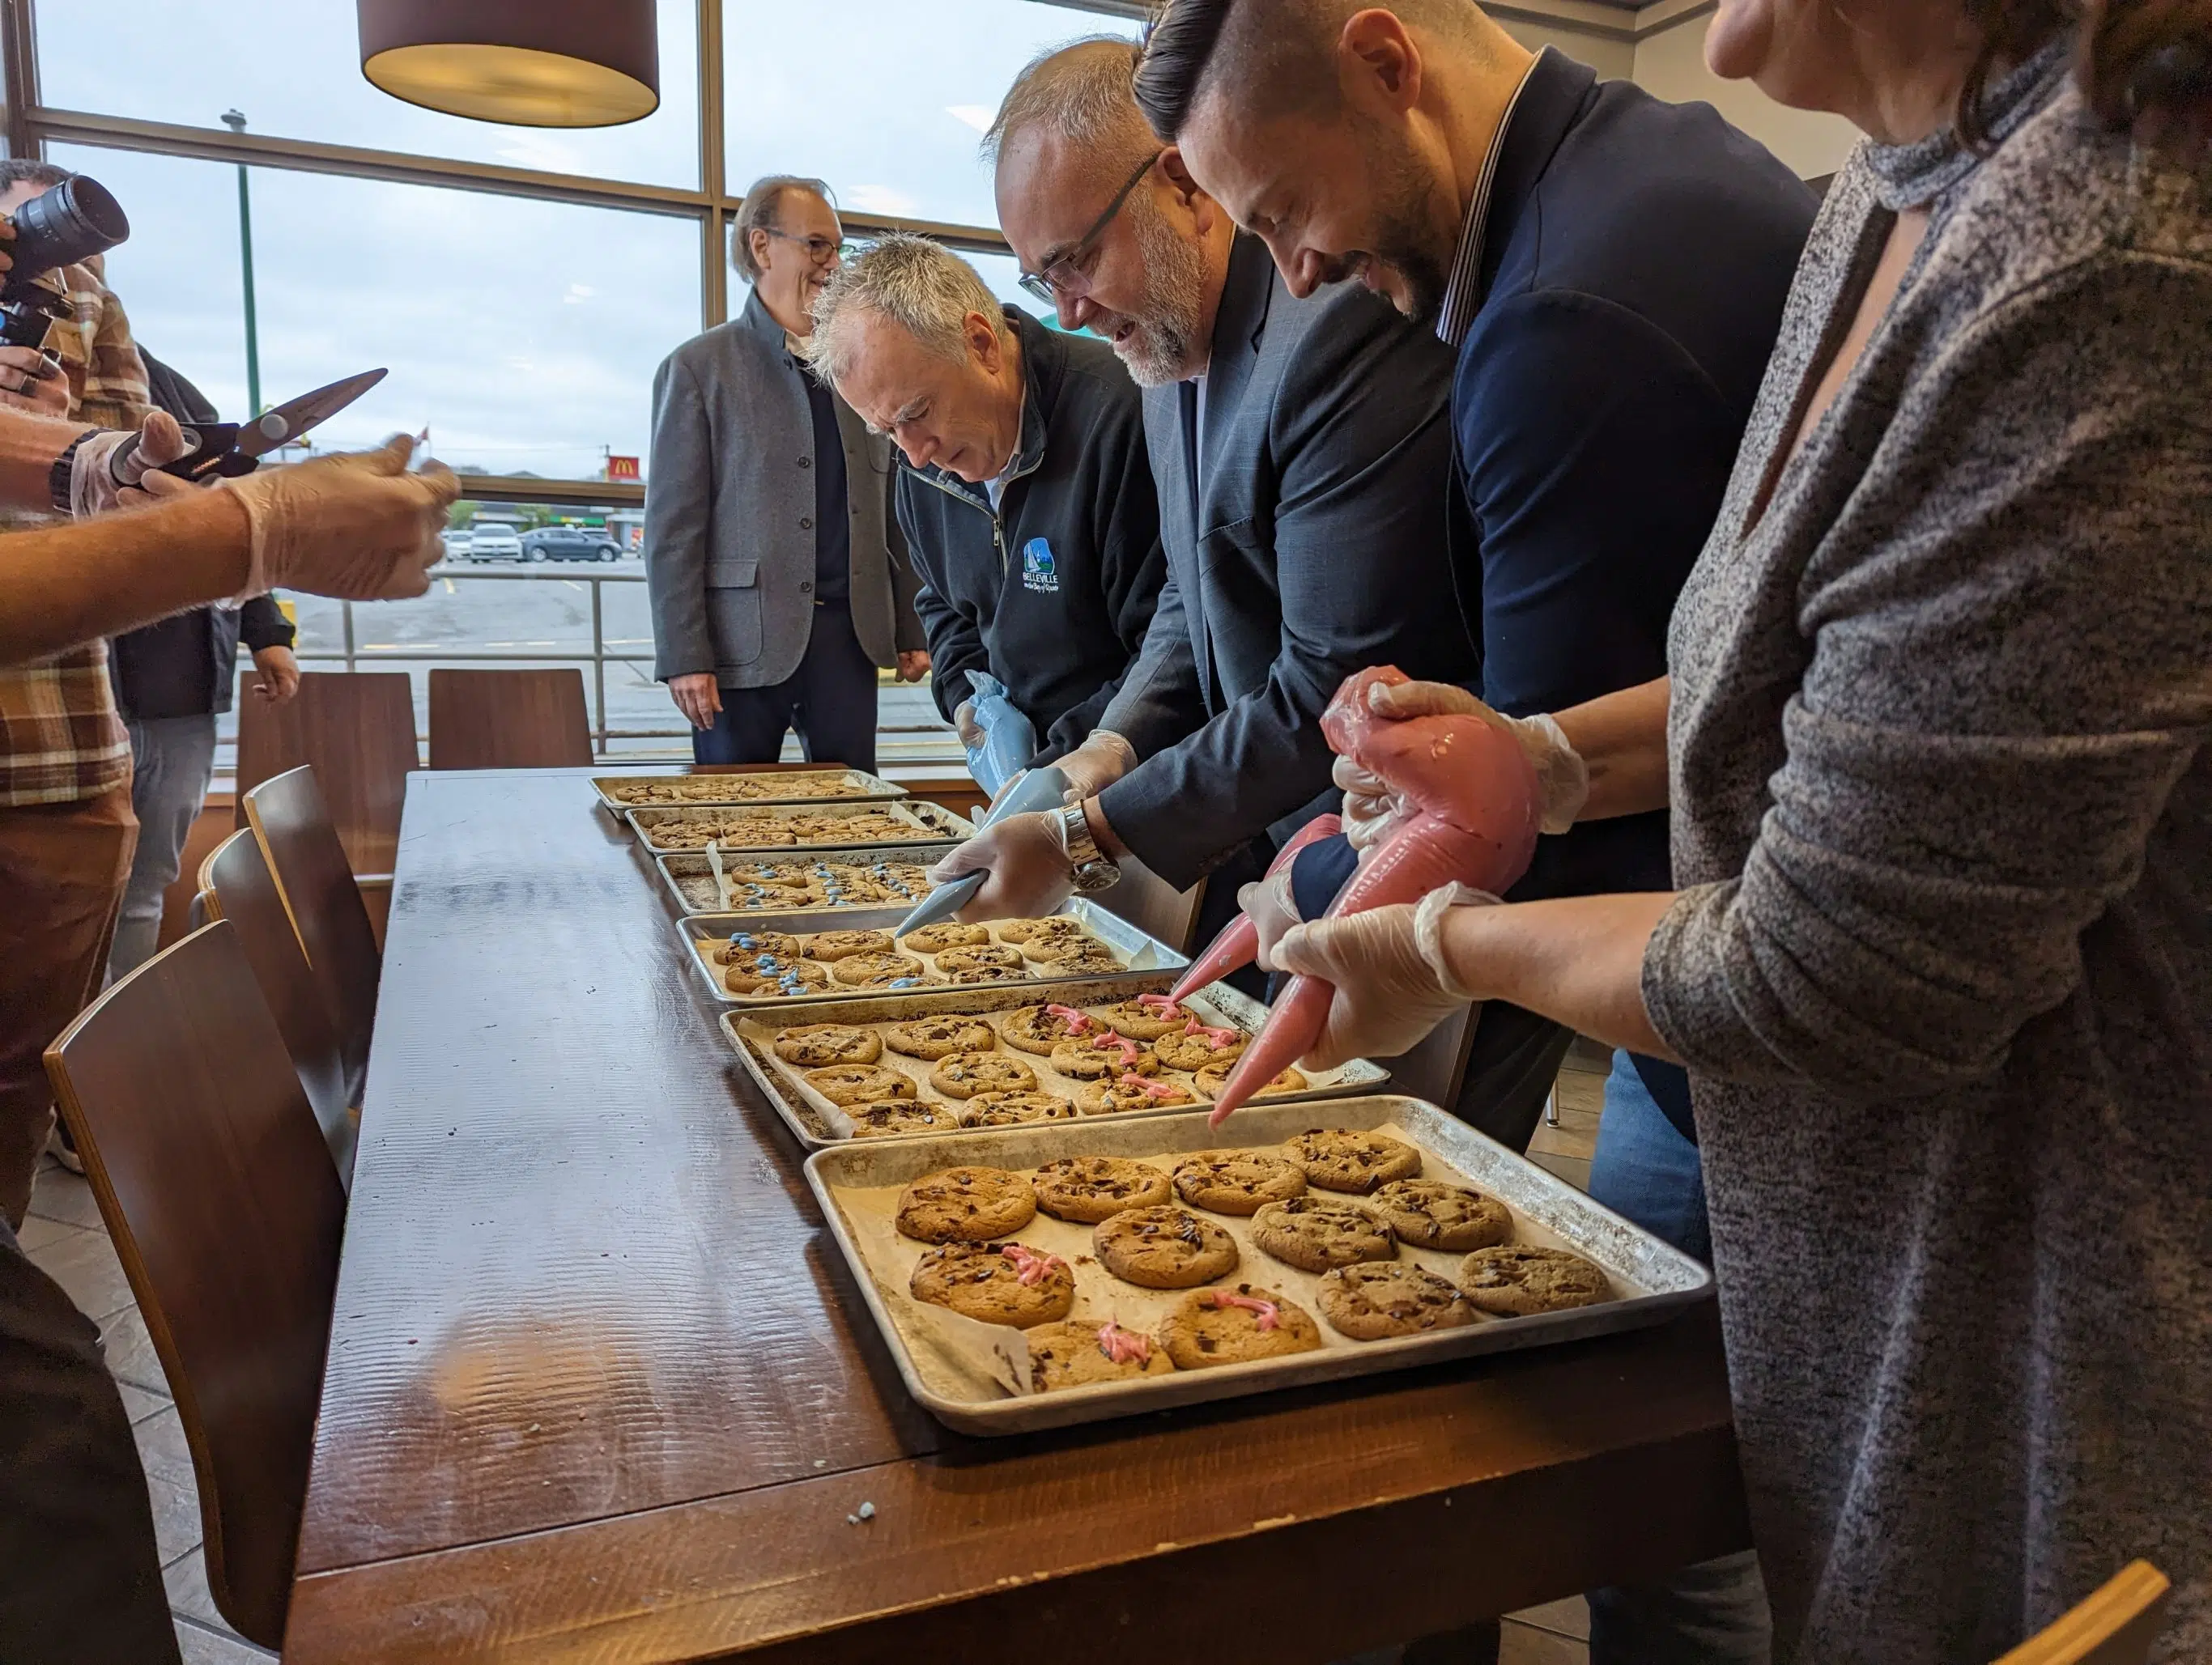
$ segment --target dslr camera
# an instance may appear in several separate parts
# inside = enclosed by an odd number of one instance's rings
[[[112,195],[92,179],[78,174],[24,203],[12,215],[15,235],[12,243],[0,243],[12,258],[13,267],[0,277],[0,342],[44,350],[52,324],[73,317],[67,290],[58,276],[59,269],[112,248],[129,236],[128,219]]]

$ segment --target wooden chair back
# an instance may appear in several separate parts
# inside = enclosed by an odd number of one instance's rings
[[[214,897],[217,915],[230,923],[275,1020],[331,1155],[343,1189],[349,1187],[357,1132],[335,1025],[314,977],[258,841],[251,829],[234,833],[211,854],[201,869],[204,890]]]
[[[346,1100],[356,1106],[362,1103],[380,970],[380,952],[357,884],[320,795],[313,769],[302,766],[264,782],[243,796],[248,819],[333,1024],[345,1075]]]
[[[586,766],[594,760],[581,672],[574,668],[531,669],[466,669],[436,668],[428,672],[429,761],[433,770]]]
[[[1995,1665],[2145,1665],[2162,1621],[2171,1588],[2168,1579],[2148,1561],[2137,1559],[2036,1636],[2002,1656]]]
[[[164,951],[108,990],[46,1052],[47,1070],[179,1411],[198,1485],[210,1589],[221,1613],[244,1637],[272,1649],[280,1645],[292,1582],[336,1279],[344,1202],[313,1115],[233,924],[218,920]]]
[[[1192,939],[1207,881],[1203,878],[1188,890],[1176,891],[1132,854],[1118,860],[1122,876],[1119,882],[1092,898],[1101,907],[1133,924],[1170,948],[1188,954],[1193,951]]]
[[[301,675],[298,693],[283,706],[272,710],[258,699],[246,698],[240,705],[237,782],[240,806],[235,825],[246,826],[245,796],[261,783],[305,764],[315,766],[331,818],[355,873],[391,873],[396,851],[407,772],[419,765],[410,678],[404,673],[306,673]]]

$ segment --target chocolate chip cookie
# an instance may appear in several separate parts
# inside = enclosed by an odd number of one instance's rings
[[[824,1098],[839,1105],[896,1099],[915,1099],[918,1095],[911,1079],[885,1066],[849,1063],[806,1070],[803,1079]]]
[[[728,964],[724,971],[722,978],[726,990],[733,994],[770,996],[820,991],[829,987],[830,977],[826,967],[805,960],[790,960],[761,952],[746,962]]]
[[[877,978],[922,978],[927,970],[923,962],[913,956],[892,953],[855,950],[838,957],[831,966],[831,972],[837,982],[854,986],[872,984]]]
[[[923,927],[898,938],[898,946],[914,953],[936,954],[949,949],[988,945],[991,940],[989,929],[983,925],[946,922]]]
[[[1155,995],[1139,996],[1099,1008],[1098,1016],[1116,1032],[1138,1040],[1151,1043],[1167,1034],[1184,1029],[1195,1014],[1161,996]]]
[[[1036,975],[1056,978],[1109,975],[1126,969],[1118,956],[1102,944],[1093,943],[1072,948],[1067,954],[1038,957],[1031,968]]]
[[[1187,1090],[1170,1083],[1152,1080],[1131,1072],[1105,1081],[1081,1085],[1074,1089],[1074,1100],[1081,1114],[1096,1115],[1188,1105],[1196,1102]]]
[[[1513,1234],[1512,1215],[1503,1203],[1472,1190],[1425,1178],[1389,1182],[1377,1188],[1370,1199],[1370,1205],[1402,1241],[1418,1247],[1462,1252],[1507,1243]]]
[[[1036,1072],[1022,1059],[1001,1051],[978,1051],[955,1052],[942,1058],[930,1074],[930,1084],[950,1097],[964,1099],[980,1093],[1027,1092],[1036,1087]]]
[[[894,941],[889,932],[878,930],[842,929],[817,933],[805,939],[803,951],[808,958],[828,962],[839,961],[860,954],[885,954],[893,950]]]
[[[1163,1036],[1152,1043],[1152,1050],[1165,1066],[1180,1070],[1199,1071],[1219,1066],[1224,1069],[1237,1062],[1249,1043],[1249,1038],[1233,1030],[1215,1030],[1200,1026],[1194,1032],[1176,1032]]]
[[[951,1131],[961,1124],[951,1108],[923,1101],[890,1099],[840,1106],[853,1124],[854,1139],[911,1133]]]
[[[1000,921],[994,929],[999,941],[1026,947],[1033,943],[1088,940],[1089,934],[1079,922],[1066,916],[1053,916],[1041,918]]]
[[[1412,1262],[1352,1264],[1330,1271],[1321,1280],[1316,1300],[1323,1317],[1336,1331],[1354,1341],[1373,1341],[1466,1325],[1475,1322],[1475,1313],[1449,1281]]]
[[[1461,1291],[1479,1308],[1495,1314],[1521,1316],[1598,1305],[1613,1298],[1609,1281],[1602,1269],[1582,1256],[1563,1250],[1522,1244],[1508,1244],[1480,1249],[1468,1255],[1455,1276]]]
[[[1077,1081],[1097,1081],[1125,1074],[1157,1076],[1162,1065],[1152,1050],[1111,1032],[1086,1037],[1072,1037],[1050,1049],[1050,1066],[1059,1074]]]
[[[1214,1150],[1193,1153],[1178,1160],[1172,1172],[1177,1196],[1193,1206],[1236,1216],[1252,1216],[1264,1205],[1304,1194],[1308,1182],[1298,1166],[1280,1158],[1251,1151]]]
[[[1065,1261],[1021,1244],[945,1243],[924,1253],[912,1274],[908,1290],[916,1299],[943,1306],[980,1321],[1024,1329],[1065,1318],[1072,1309],[1075,1291],[1073,1274]]]
[[[967,1128],[1010,1126],[1054,1119],[1073,1119],[1078,1113],[1071,1101],[1049,1093],[1030,1091],[979,1092],[969,1099],[959,1112],[959,1125]]]
[[[953,972],[982,970],[1021,971],[1024,963],[1020,950],[996,944],[980,947],[951,948],[938,954],[935,964],[940,971]]]
[[[1366,1195],[1385,1183],[1412,1178],[1420,1173],[1421,1158],[1415,1147],[1379,1133],[1340,1129],[1312,1129],[1285,1141],[1285,1152],[1303,1169],[1310,1184],[1322,1190]]]
[[[1174,1197],[1169,1174],[1147,1164],[1127,1159],[1079,1156],[1055,1159],[1039,1167],[1032,1180],[1039,1208],[1054,1217],[1073,1222],[1094,1224],[1130,1209],[1169,1205]]]
[[[1319,1273],[1358,1262],[1395,1260],[1397,1251],[1390,1230],[1375,1216],[1355,1204],[1310,1195],[1266,1204],[1251,1219],[1254,1244],[1270,1256],[1302,1269]]]
[[[802,954],[798,937],[782,932],[740,930],[731,935],[726,941],[714,951],[713,959],[716,964],[750,963],[757,954],[769,953],[782,957],[797,958]]]
[[[1210,1101],[1219,1097],[1235,1065],[1216,1063],[1194,1072],[1193,1081],[1197,1091]],[[1255,1099],[1306,1090],[1309,1080],[1295,1069],[1285,1069],[1252,1096]]]
[[[968,1166],[946,1169],[911,1181],[902,1194],[896,1214],[897,1230],[906,1236],[927,1242],[989,1242],[1018,1230],[1035,1216],[1036,1199],[1029,1179],[1021,1174],[985,1166]]]
[[[1046,1392],[1096,1383],[1171,1373],[1175,1367],[1164,1349],[1143,1334],[1094,1319],[1071,1319],[1030,1329],[1027,1333],[1033,1390]]]
[[[1170,1205],[1124,1209],[1099,1222],[1093,1233],[1093,1248],[1100,1262],[1111,1274],[1139,1287],[1158,1289],[1188,1288],[1209,1282],[1235,1268],[1241,1256],[1233,1238],[1224,1227]]]
[[[836,1064],[872,1064],[881,1057],[883,1042],[873,1031],[838,1024],[815,1024],[784,1028],[775,1035],[771,1044],[778,1057],[793,1064],[816,1069]]]
[[[1000,1020],[1000,1032],[1008,1045],[1039,1056],[1049,1055],[1060,1043],[1072,1037],[1095,1033],[1101,1028],[1098,1020],[1077,1008],[1048,1004],[1017,1008]]]
[[[979,1019],[952,1014],[912,1020],[891,1025],[883,1032],[883,1040],[893,1051],[934,1063],[958,1052],[988,1052],[996,1049],[996,1035],[988,1024]]]
[[[1178,1369],[1199,1369],[1317,1349],[1322,1345],[1319,1328],[1310,1314],[1274,1291],[1241,1283],[1233,1290],[1200,1289],[1182,1299],[1162,1323],[1158,1336]]]

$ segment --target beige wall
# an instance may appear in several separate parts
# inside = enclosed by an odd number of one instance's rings
[[[1858,136],[1856,129],[1838,117],[1795,111],[1774,102],[1747,82],[1722,81],[1705,68],[1703,42],[1712,15],[1708,13],[1645,37],[1633,47],[1632,79],[1654,96],[1670,102],[1707,101],[1733,124],[1764,144],[1802,178],[1830,174],[1841,166]]]
[[[1589,34],[1566,25],[1554,27],[1502,15],[1495,20],[1507,33],[1532,51],[1553,45],[1568,56],[1595,70],[1602,79],[1632,79],[1635,65],[1635,47],[1632,43]],[[1624,24],[1630,14],[1622,14]]]

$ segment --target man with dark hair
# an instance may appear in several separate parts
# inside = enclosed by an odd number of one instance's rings
[[[1046,53],[1016,80],[990,132],[1000,221],[1036,293],[1051,297],[1065,329],[1088,328],[1110,342],[1139,384],[1169,572],[1140,660],[1083,746],[1060,759],[1097,845],[1111,857],[1131,852],[1177,888],[1212,872],[1221,922],[1233,914],[1237,881],[1258,876],[1279,840],[1332,802],[1329,751],[1317,719],[1345,675],[1376,662],[1396,663],[1413,675],[1460,682],[1476,674],[1444,554],[1450,352],[1355,286],[1290,295],[1258,239],[1242,233],[1152,136],[1129,94],[1136,47],[1103,38]],[[989,869],[975,911],[1019,916],[1050,911],[1073,885],[1062,846],[1042,815],[1002,820],[946,861],[946,869]]]
[[[1467,0],[1171,0],[1149,37],[1134,93],[1158,137],[1177,143],[1193,176],[1266,242],[1293,294],[1357,276],[1458,351],[1451,416],[1462,514],[1453,540],[1460,594],[1482,655],[1481,697],[1492,712],[1524,719],[1662,677],[1672,603],[1712,527],[1815,206],[1810,191],[1705,105],[1670,106],[1549,51],[1534,56]],[[1711,1257],[1686,1079],[1676,1065],[1617,1054],[1590,1182],[1592,1195],[1702,1257]],[[1764,1658],[1764,1614],[1743,1557],[1648,1589],[1593,1593],[1592,1659]],[[1670,887],[1665,812],[1576,824],[1582,796],[1571,769],[1553,775],[1537,858],[1514,899]],[[1323,909],[1352,865],[1344,841],[1307,851],[1288,886],[1255,897],[1264,953],[1291,921]],[[1463,690],[1435,685],[1396,692],[1391,715],[1482,707]]]
[[[738,318],[680,346],[656,371],[644,542],[659,676],[692,726],[695,760],[706,764],[774,763],[794,729],[807,758],[875,769],[878,667],[918,681],[930,667],[914,604],[915,581],[890,506],[890,451],[803,361],[802,348],[813,326],[809,307],[841,263],[842,229],[822,180],[772,174],[750,186],[732,230],[730,258],[752,290]]]

